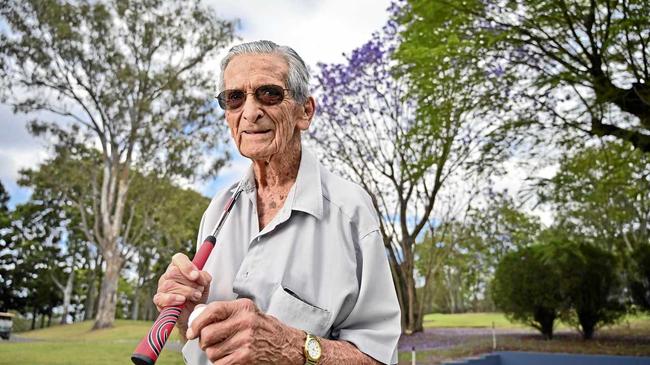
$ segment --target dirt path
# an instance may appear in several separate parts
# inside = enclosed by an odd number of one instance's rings
[[[0,345],[3,343],[25,342],[29,342],[40,341],[34,339],[26,338],[15,335],[11,335],[9,340],[0,339]]]
[[[479,338],[492,338],[492,328],[428,328],[421,332],[410,336],[402,335],[398,345],[400,351],[409,351],[414,347],[416,351],[430,349],[438,349],[450,347],[460,344],[468,340],[473,340]],[[497,337],[537,333],[533,330],[529,329],[495,329],[495,333]]]

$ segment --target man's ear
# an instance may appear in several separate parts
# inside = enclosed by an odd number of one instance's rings
[[[311,123],[311,121],[315,114],[316,108],[316,104],[315,99],[310,95],[300,109],[298,119],[296,125],[299,129],[304,131],[308,129]]]

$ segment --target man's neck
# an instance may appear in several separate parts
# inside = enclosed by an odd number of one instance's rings
[[[280,153],[273,155],[268,161],[258,160],[253,160],[253,166],[258,192],[263,191],[272,191],[277,189],[284,190],[291,187],[295,181],[298,173],[301,156],[301,143],[299,134],[290,141],[286,150]]]

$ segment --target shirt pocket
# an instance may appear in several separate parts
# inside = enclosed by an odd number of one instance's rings
[[[309,304],[295,296],[291,290],[278,284],[271,297],[266,313],[275,317],[285,324],[308,332],[318,336],[325,336],[328,331],[329,322],[331,315],[328,310],[322,309]]]

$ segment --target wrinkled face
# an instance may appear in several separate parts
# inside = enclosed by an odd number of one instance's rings
[[[278,85],[286,89],[285,81],[289,66],[281,55],[267,55],[248,54],[235,56],[229,63],[224,72],[225,90],[239,89],[247,93],[245,102],[239,108],[232,110],[226,110],[225,115],[233,139],[238,149],[242,155],[255,160],[263,160],[268,161],[273,155],[285,152],[290,142],[295,138],[300,138],[300,131],[308,128],[314,111],[309,108],[314,105],[312,98],[304,105],[299,105],[292,97],[291,92],[285,91],[284,101],[276,105],[264,105],[255,99],[253,92],[261,85]]]

